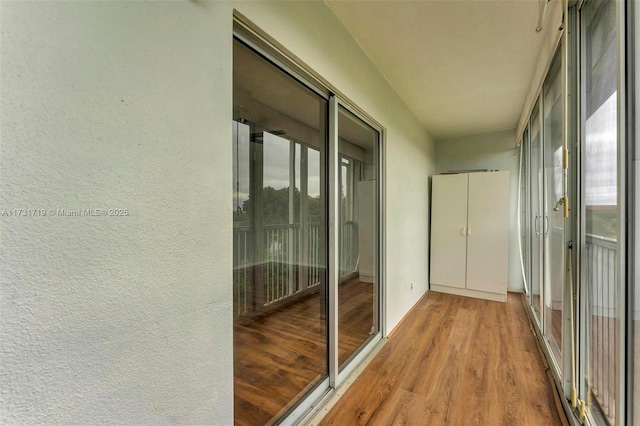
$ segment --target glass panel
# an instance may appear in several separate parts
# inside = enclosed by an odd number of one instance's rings
[[[619,345],[616,336],[616,304],[619,286],[616,265],[619,260],[617,254],[618,218],[617,185],[618,169],[617,156],[616,43],[615,1],[590,1],[585,3],[581,11],[583,30],[584,59],[583,80],[584,88],[583,125],[584,133],[582,162],[584,194],[585,248],[583,262],[583,272],[588,300],[586,321],[587,329],[587,384],[590,394],[589,411],[592,417],[598,418],[604,416],[610,424],[616,424],[616,351]]]
[[[633,411],[633,425],[640,426],[640,194],[640,137],[638,137],[638,130],[636,127],[635,149],[633,162],[635,169],[635,196],[634,217],[632,219],[635,230],[634,240],[632,245],[634,253],[634,261],[633,265],[634,273],[633,282],[631,290],[634,295],[633,303],[632,332],[633,340],[630,349],[632,353],[634,377],[633,382],[633,399],[632,403]],[[636,123],[640,123],[640,88],[636,86],[636,97],[635,101],[636,109]],[[636,13],[635,20],[636,25],[640,25],[640,6],[634,9]],[[636,44],[636,58],[640,56],[640,44]]]
[[[561,58],[559,50],[553,61],[544,85],[543,145],[544,193],[544,207],[545,211],[544,226],[544,304],[545,308],[544,327],[544,332],[550,344],[551,351],[561,369],[562,365],[563,293],[565,253],[565,222],[562,205],[556,212],[554,208],[563,196],[563,174],[562,161],[563,139],[562,87]]]
[[[340,205],[339,208],[340,226],[339,233],[340,237],[339,250],[339,276],[341,279],[347,277],[357,269],[358,254],[357,237],[357,225],[353,218],[354,202],[355,189],[354,172],[355,166],[360,167],[356,160],[350,159],[341,154],[340,159],[339,188]]]
[[[377,160],[378,132],[340,106],[338,117],[338,128],[341,171],[339,175],[340,183],[340,221],[339,244],[340,276],[338,288],[338,358],[339,366],[343,366],[378,330],[378,315],[377,240],[378,207],[377,192]]]
[[[529,171],[529,127],[524,130],[521,146],[521,174],[520,216],[521,232],[522,264],[524,271],[525,290],[530,301],[531,296],[530,287],[530,236],[529,199],[528,195],[529,187],[528,181]]]
[[[323,185],[326,138],[327,102],[268,62],[240,42],[234,41],[233,133],[234,169],[233,196],[234,283],[234,348],[235,424],[264,424],[277,420],[327,376],[327,347],[325,258],[326,252],[325,189]]]
[[[635,232],[634,240],[632,245],[634,253],[634,261],[633,266],[634,272],[633,283],[635,288],[631,287],[632,293],[634,294],[633,307],[633,320],[632,324],[633,336],[633,341],[631,347],[632,353],[634,377],[633,382],[633,399],[632,404],[633,426],[640,426],[640,194],[640,134],[636,124],[635,135],[635,146],[633,162],[635,169],[635,184],[633,188],[635,192],[634,218],[630,218],[634,226]],[[635,86],[635,122],[640,124],[640,87],[636,85],[640,84],[637,73],[640,65],[635,59],[636,75]],[[635,14],[634,19],[636,37],[640,29],[640,7],[633,8]],[[640,43],[635,43],[635,58],[640,58]]]
[[[544,222],[542,207],[542,163],[541,158],[542,154],[540,124],[539,103],[536,103],[532,112],[531,120],[530,175],[530,199],[531,221],[530,231],[531,239],[531,274],[530,281],[531,303],[534,314],[539,326],[541,326],[542,298],[541,300],[542,255],[542,241]]]

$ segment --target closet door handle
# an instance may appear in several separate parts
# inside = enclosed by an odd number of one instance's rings
[[[534,228],[536,236],[540,236],[541,234],[540,230],[540,226],[539,222],[540,216],[538,215],[536,215],[534,223]]]
[[[545,237],[548,236],[549,228],[549,220],[548,216],[545,215],[545,227],[544,231]]]
[[[470,225],[467,229],[467,235],[470,236],[471,234],[471,229]]]
[[[462,227],[461,230],[461,234],[462,236],[466,236],[466,227]]]

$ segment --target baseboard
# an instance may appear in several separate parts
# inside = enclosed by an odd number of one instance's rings
[[[431,284],[429,289],[432,291],[451,294],[462,296],[477,298],[499,302],[506,303],[507,299],[507,293],[502,294],[486,292],[475,290],[458,288]]]

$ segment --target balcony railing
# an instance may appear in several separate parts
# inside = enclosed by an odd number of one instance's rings
[[[589,293],[589,313],[588,317],[591,323],[589,352],[590,356],[589,369],[589,383],[592,394],[603,414],[611,421],[615,416],[615,376],[615,356],[616,340],[615,329],[617,290],[617,277],[616,273],[617,255],[617,243],[614,239],[586,234],[586,281]]]
[[[324,258],[321,229],[320,224],[309,224],[303,230],[299,224],[263,226],[260,230],[253,230],[248,227],[234,227],[234,256],[233,281],[234,315],[242,315],[255,311],[265,310],[268,306],[316,286],[320,283],[324,264]],[[341,276],[353,272],[357,267],[357,226],[353,221],[341,223],[341,233],[339,267]]]

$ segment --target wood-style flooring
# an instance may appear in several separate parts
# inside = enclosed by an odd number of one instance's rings
[[[519,294],[509,294],[507,304],[439,293],[429,292],[414,308],[394,331],[386,344],[322,421],[323,425],[500,425],[562,425],[557,412],[551,387]]]
[[[262,425],[274,422],[289,410],[310,389],[327,376],[327,346],[325,306],[318,292],[274,311],[251,319],[239,318],[234,322],[234,408],[236,425]],[[371,283],[362,283],[356,278],[339,285],[339,297],[338,358],[341,363],[348,359],[370,336],[373,319],[373,288]]]

